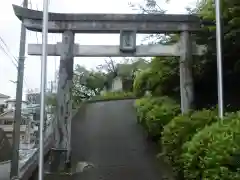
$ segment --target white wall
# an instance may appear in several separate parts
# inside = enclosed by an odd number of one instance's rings
[[[10,110],[15,109],[15,103],[17,102],[13,101],[11,101],[7,103],[7,109]],[[22,109],[26,108],[27,106],[27,104],[23,102],[22,105]]]
[[[0,105],[3,104],[5,104],[5,100],[7,100],[7,98],[0,98]]]
[[[123,87],[122,86],[122,79],[117,77],[117,78],[114,79],[112,85],[112,91],[121,91]]]

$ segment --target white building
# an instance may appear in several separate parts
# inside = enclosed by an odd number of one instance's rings
[[[14,99],[8,99],[6,100],[5,101],[5,111],[1,114],[0,115],[0,128],[4,130],[8,139],[11,144],[12,142],[13,123],[14,122],[15,118],[15,110],[16,100]],[[31,139],[31,135],[33,135],[35,130],[34,128],[35,128],[33,124],[31,123],[32,121],[32,116],[28,114],[28,113],[27,109],[26,111],[27,103],[26,101],[22,101],[22,115],[20,124],[20,138],[21,144],[26,143],[30,143]]]
[[[40,93],[36,92],[32,92],[34,93],[27,93],[26,96],[26,101],[28,101],[28,103],[33,104],[40,104]]]
[[[13,130],[14,114],[14,110],[10,110],[0,115],[0,128],[3,129],[6,134],[7,138],[8,138],[10,143],[12,143],[12,134]],[[20,130],[20,140],[23,141],[26,139],[27,125],[26,123],[22,123],[21,121]],[[22,118],[22,122],[23,121],[26,119]]]
[[[16,103],[16,99],[7,99],[6,101],[5,99],[6,109],[7,110],[14,110],[15,108]],[[27,106],[27,101],[22,101],[22,109],[26,108]]]
[[[112,82],[111,89],[111,91],[122,91],[123,89],[123,85],[122,78],[119,77],[115,77]]]
[[[0,105],[4,105],[6,100],[7,100],[11,97],[0,93]]]

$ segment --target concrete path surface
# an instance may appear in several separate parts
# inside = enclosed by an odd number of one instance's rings
[[[118,101],[103,102],[88,104],[86,108],[77,114],[73,120],[72,125],[72,143],[73,161],[86,161],[92,163],[95,167],[84,172],[74,178],[74,180],[78,180],[82,179],[87,180],[161,180],[162,176],[161,169],[156,159],[156,154],[151,143],[147,142],[146,138],[142,129],[136,122],[136,116],[133,109],[133,100],[124,100]]]

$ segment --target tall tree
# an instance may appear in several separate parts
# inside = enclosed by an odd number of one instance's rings
[[[217,87],[216,42],[215,10],[214,1],[212,0],[200,0],[194,9],[188,9],[188,13],[197,14],[204,22],[201,32],[192,35],[197,40],[197,44],[201,44],[207,46],[207,52],[201,57],[194,57],[193,67],[194,81],[195,85],[196,103],[200,107],[204,107],[213,105],[217,103]],[[224,97],[225,105],[229,105],[229,107],[236,108],[240,106],[240,98],[238,95],[240,88],[239,75],[240,77],[240,68],[239,64],[240,54],[238,53],[240,48],[240,2],[236,0],[221,0],[223,29],[223,69],[224,91]],[[168,87],[166,92],[171,92],[174,88],[178,89],[176,85],[179,79],[176,75],[177,71],[172,71],[178,67],[178,63],[173,63],[165,58],[159,58],[166,62],[152,62],[156,66],[152,66],[159,69],[158,74],[165,74],[159,71],[170,68],[172,70],[165,76],[164,84],[160,78],[158,82],[160,88]],[[174,35],[169,35],[170,43],[174,37],[178,37]],[[175,78],[175,84],[173,87],[170,85]],[[148,8],[147,4],[144,8]],[[152,73],[156,70],[152,69]],[[156,77],[156,74],[152,75]],[[168,80],[170,77],[171,81]],[[234,87],[231,85],[234,84]]]
[[[131,87],[133,83],[134,73],[139,69],[143,69],[149,66],[148,62],[143,59],[134,59],[136,60],[129,59],[125,59],[121,62],[118,62],[111,58],[108,59],[104,61],[106,62],[102,64],[98,66],[97,66],[96,70],[88,70],[84,67],[79,65],[76,66],[74,72],[73,83],[72,96],[75,104],[79,104],[84,99],[88,99],[92,97],[93,96],[99,95],[102,90],[106,88],[111,87],[112,82],[115,77],[119,77],[123,79],[124,80],[129,80],[130,85]]]
[[[101,90],[103,90],[106,77],[105,73],[98,71],[93,71],[88,70],[84,67],[79,65],[77,65],[74,71],[73,84],[72,94],[74,102],[77,104],[79,104],[82,100],[83,99],[88,99],[93,96],[100,94]]]

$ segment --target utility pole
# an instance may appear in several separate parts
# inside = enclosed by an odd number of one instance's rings
[[[12,157],[11,163],[10,180],[18,178],[19,170],[19,154],[20,136],[20,132],[21,114],[22,96],[23,92],[23,88],[24,68],[25,56],[26,36],[26,30],[22,22],[21,26],[20,45],[19,55],[18,66],[17,89],[16,87],[16,100],[15,111],[13,127],[13,138]],[[28,0],[24,0],[23,5],[24,9],[28,7]]]

